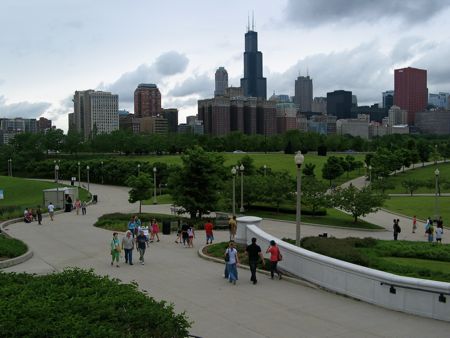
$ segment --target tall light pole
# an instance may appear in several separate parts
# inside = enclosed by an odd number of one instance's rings
[[[244,212],[245,211],[244,209],[243,194],[244,196],[243,187],[243,181],[244,167],[242,163],[239,168],[239,169],[241,173],[241,203],[240,212]]]
[[[439,185],[439,176],[440,172],[439,169],[436,169],[435,172],[435,219],[438,219],[439,215],[438,197]]]
[[[237,171],[235,167],[232,167],[231,172],[233,177],[232,192],[232,215],[235,216],[236,214],[235,209],[236,203],[235,196],[236,198],[235,193],[236,175]]]
[[[59,166],[58,164],[55,164],[54,170],[55,176],[55,180],[57,187],[56,185],[57,191],[57,199],[56,203],[57,203],[56,207],[58,207],[59,203],[59,188],[58,184],[59,178]],[[54,162],[56,163],[56,161]]]
[[[103,161],[101,161],[101,183],[104,184],[104,180],[103,167]]]
[[[370,165],[368,166],[369,172],[369,187],[371,185],[371,181],[372,175],[371,176],[372,170],[372,166]]]
[[[86,167],[87,173],[87,180],[88,194],[90,191],[90,184],[89,173],[90,167],[88,166]]]
[[[264,164],[263,169],[264,167],[264,176],[266,176],[267,167],[268,166]]]
[[[155,167],[153,167],[154,181],[154,195],[153,204],[157,204],[157,193],[156,178],[157,168]]]
[[[8,159],[8,176],[12,176],[11,177],[13,176],[12,171],[12,159],[10,159],[12,158]]]
[[[140,174],[140,166],[142,165],[138,164],[137,167],[137,171],[139,177]]]
[[[295,163],[297,167],[297,192],[296,219],[296,245],[300,247],[301,233],[301,167],[304,161],[304,155],[302,155],[301,151],[298,151],[294,157]]]
[[[78,162],[78,188],[82,187],[81,186],[81,175],[80,166],[80,162]]]

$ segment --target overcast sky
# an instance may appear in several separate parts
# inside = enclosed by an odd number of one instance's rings
[[[381,101],[381,91],[393,89],[393,69],[410,66],[428,69],[429,92],[450,91],[450,0],[269,0],[230,0],[221,2],[208,0],[75,0],[0,0],[0,117],[48,117],[55,121],[57,127],[67,130],[67,114],[73,111],[72,97],[75,90],[95,89],[108,90],[119,95],[119,107],[133,112],[132,101],[134,90],[139,83],[156,83],[161,91],[163,108],[177,107],[180,111],[179,122],[185,122],[185,116],[197,113],[197,99],[212,96],[214,91],[214,73],[217,67],[224,66],[228,72],[231,85],[238,86],[243,72],[243,53],[248,14],[254,11],[259,48],[263,52],[264,74],[267,78],[268,96],[273,93],[294,95],[294,78],[307,73],[313,78],[314,96],[325,96],[327,91],[342,89],[350,90],[358,96],[358,102],[370,104]]]

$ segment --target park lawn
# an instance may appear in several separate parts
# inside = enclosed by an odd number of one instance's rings
[[[450,184],[450,162],[445,163],[440,163],[436,165],[431,165],[423,167],[417,163],[415,169],[404,171],[406,172],[399,172],[395,175],[391,175],[388,180],[395,185],[395,189],[386,190],[387,194],[398,193],[406,194],[410,193],[402,186],[402,181],[409,179],[413,179],[421,181],[430,181],[431,186],[427,187],[421,187],[417,189],[414,193],[435,193],[435,170],[438,168],[440,172],[440,187],[441,193],[446,193],[450,192],[449,188]],[[448,184],[442,184],[445,180]]]
[[[429,196],[409,196],[407,197],[390,197],[389,199],[385,200],[383,208],[407,216],[412,217],[416,215],[418,219],[425,220],[429,217],[435,217],[435,197]],[[450,219],[450,211],[449,207],[450,203],[450,196],[442,196],[438,198],[438,212],[444,221],[444,225],[446,225]]]
[[[5,259],[17,257],[23,255],[27,250],[27,246],[21,241],[17,239],[7,237],[1,234],[0,235],[0,260],[5,260]]]
[[[306,223],[323,225],[328,226],[333,226],[353,228],[364,229],[383,229],[382,227],[360,220],[359,219],[357,223],[353,222],[353,218],[351,216],[333,208],[329,208],[331,209],[327,209],[327,216],[318,216],[302,215],[301,222]],[[246,215],[257,216],[263,218],[268,218],[287,221],[296,221],[296,215],[294,211],[291,213],[283,213],[281,212],[277,213],[273,211],[251,210],[247,212],[246,211]]]
[[[5,207],[16,207],[17,211],[15,211],[11,214],[7,212],[2,215],[0,213],[0,219],[7,219],[22,216],[24,208],[29,207],[34,208],[40,205],[43,207],[43,189],[55,188],[57,186],[54,182],[39,181],[13,177],[4,176],[0,176],[0,189],[3,190],[4,199],[0,201],[0,208]],[[81,189],[80,194],[80,199],[85,200],[89,200],[89,194],[85,189]],[[58,187],[66,187],[66,185],[59,184]]]
[[[383,260],[399,266],[404,267],[414,266],[419,269],[428,269],[434,273],[441,272],[450,275],[450,262],[436,261],[429,260],[425,259],[410,258],[398,257],[383,257]]]
[[[160,195],[157,195],[157,204],[173,204],[173,200],[170,194],[164,194]],[[142,205],[152,205],[154,200],[153,197],[149,199],[142,201]]]

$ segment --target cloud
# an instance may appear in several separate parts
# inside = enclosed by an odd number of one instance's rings
[[[189,60],[185,55],[174,51],[170,51],[161,55],[151,65],[143,64],[139,65],[135,70],[122,74],[115,82],[108,84],[101,83],[96,89],[110,91],[115,94],[119,94],[119,100],[122,102],[132,102],[134,98],[134,91],[139,83],[154,83],[158,85],[165,77],[176,75],[184,72],[188,64]]]
[[[195,75],[186,79],[182,82],[174,86],[172,90],[167,94],[176,97],[182,97],[192,95],[197,95],[201,97],[208,95],[212,95],[214,91],[214,80],[205,73],[199,75]]]
[[[410,25],[418,24],[429,20],[442,10],[450,6],[449,2],[445,0],[416,0],[412,1],[396,0],[380,0],[376,1],[358,0],[316,0],[312,1],[308,0],[289,0],[285,9],[285,15],[288,20],[303,27],[318,26],[324,24],[332,24],[340,22],[358,23],[361,22],[375,22],[381,19],[393,19],[397,18],[401,21]]]
[[[51,105],[51,103],[45,102],[31,102],[25,101],[14,103],[8,104],[4,96],[0,96],[0,117],[14,118],[15,117],[30,118],[34,118],[38,117],[48,109]]]
[[[436,44],[433,50],[423,55],[417,60],[412,64],[412,66],[424,69],[427,69],[428,81],[428,86],[430,89],[430,91],[436,92],[441,91],[450,92],[450,64],[448,61],[448,57],[450,54],[450,45],[447,41],[444,43]]]

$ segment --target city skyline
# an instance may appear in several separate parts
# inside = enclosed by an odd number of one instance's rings
[[[232,1],[227,6],[205,1],[194,1],[187,3],[179,1],[138,1],[130,3],[115,1],[68,1],[63,4],[52,0],[45,0],[35,4],[7,0],[0,3],[0,29],[8,34],[0,36],[0,117],[46,117],[52,119],[57,127],[67,131],[67,114],[73,111],[72,94],[77,90],[93,89],[110,91],[119,95],[119,108],[133,112],[133,97],[135,88],[141,83],[154,83],[160,88],[163,106],[180,109],[180,122],[197,111],[197,100],[214,95],[214,75],[217,68],[223,66],[228,72],[230,85],[238,86],[243,74],[244,37],[249,15],[254,10],[259,49],[264,55],[264,75],[267,79],[267,97],[273,93],[294,95],[294,83],[299,73],[306,76],[307,68],[314,83],[314,96],[326,96],[327,92],[341,89],[352,91],[360,104],[381,102],[381,92],[394,88],[394,68],[413,67],[427,69],[429,94],[450,90],[450,66],[447,61],[450,56],[450,30],[446,18],[450,13],[450,4],[445,1],[381,1],[374,3],[337,0],[331,3],[324,1],[281,1],[276,3],[267,1]]]

